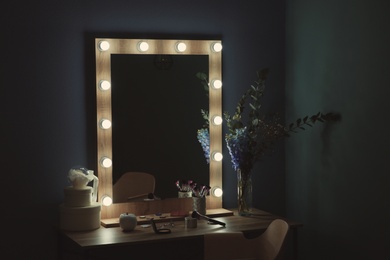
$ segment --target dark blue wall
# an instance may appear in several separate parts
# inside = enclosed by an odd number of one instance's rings
[[[287,118],[291,120],[304,114],[320,110],[339,112],[343,118],[339,123],[323,125],[319,131],[310,131],[302,135],[289,139],[286,145],[286,179],[287,209],[288,216],[303,222],[305,226],[300,230],[301,259],[390,259],[389,247],[390,243],[390,208],[389,204],[390,192],[390,170],[388,161],[390,154],[389,122],[390,70],[390,30],[389,1],[364,1],[332,0],[323,1],[295,0],[287,3],[287,51],[286,104]]]
[[[96,159],[95,128],[94,37],[122,35],[127,37],[192,38],[221,38],[224,44],[223,65],[224,95],[224,109],[232,112],[239,97],[256,77],[256,70],[266,66],[272,68],[264,106],[265,110],[284,110],[284,93],[285,1],[213,1],[205,0],[184,2],[175,0],[157,1],[96,1],[51,1],[9,1],[2,5],[1,73],[1,112],[2,124],[1,147],[3,208],[1,217],[7,243],[2,245],[13,259],[22,259],[22,255],[39,255],[41,259],[55,259],[56,239],[53,227],[58,223],[58,206],[63,200],[63,188],[68,185],[66,175],[69,168],[75,165],[82,165],[95,170]],[[256,169],[255,176],[254,206],[280,214],[285,214],[284,187],[284,160],[283,149],[279,149],[274,156]],[[224,206],[236,207],[236,177],[225,150],[224,175]]]

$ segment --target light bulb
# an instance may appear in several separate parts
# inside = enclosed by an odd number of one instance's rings
[[[186,44],[182,42],[180,42],[176,44],[176,51],[180,52],[184,52],[186,49]]]
[[[221,188],[217,186],[216,186],[212,188],[211,193],[213,196],[217,197],[221,197],[223,195],[223,191],[222,188]]]
[[[214,161],[220,161],[224,158],[223,157],[222,153],[218,152],[214,152],[212,157]]]
[[[220,52],[222,49],[222,44],[218,42],[214,43],[212,45],[212,50],[215,52]]]
[[[100,119],[100,127],[103,129],[107,129],[111,128],[111,124],[112,125],[110,120],[106,119],[102,119],[101,121]]]
[[[212,123],[215,125],[221,125],[223,121],[222,117],[220,116],[216,116],[212,117]]]
[[[107,51],[110,47],[110,45],[108,41],[100,41],[98,45],[98,48],[102,51]]]
[[[222,81],[220,80],[213,80],[212,83],[213,88],[216,89],[220,89],[222,86]]]
[[[110,158],[106,157],[102,157],[102,159],[100,161],[102,167],[107,168],[111,167],[112,165],[112,160]]]
[[[111,205],[113,201],[111,197],[106,195],[105,195],[103,196],[102,197],[102,205],[105,206],[109,206]]]
[[[144,52],[148,50],[149,48],[149,44],[147,42],[143,41],[141,42],[139,42],[138,45],[138,50],[142,52]]]
[[[99,87],[100,89],[104,91],[109,90],[111,88],[111,84],[110,82],[106,80],[102,80],[101,82],[100,80]]]

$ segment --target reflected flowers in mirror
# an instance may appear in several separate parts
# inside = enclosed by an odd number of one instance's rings
[[[197,131],[197,138],[199,142],[200,143],[206,159],[207,163],[211,162],[210,161],[210,143],[209,132],[207,128],[202,128]]]

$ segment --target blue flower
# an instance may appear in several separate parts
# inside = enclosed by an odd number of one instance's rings
[[[231,161],[233,165],[233,167],[236,171],[239,169],[245,172],[249,172],[252,169],[254,161],[253,150],[252,144],[253,144],[252,140],[249,135],[247,127],[242,127],[244,128],[239,128],[235,129],[228,134],[226,134],[225,139],[228,150],[231,157]]]

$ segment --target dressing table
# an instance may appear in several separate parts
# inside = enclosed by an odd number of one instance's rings
[[[244,232],[247,237],[254,237],[260,235],[268,226],[273,219],[280,218],[267,212],[254,209],[253,216],[247,217],[239,216],[236,211],[232,210],[232,215],[214,218],[220,221],[226,223],[225,227],[214,224],[208,224],[206,220],[199,219],[196,228],[186,228],[184,224],[184,220],[167,221],[166,219],[157,220],[157,226],[171,229],[172,232],[168,234],[156,234],[150,226],[145,228],[139,225],[132,231],[124,233],[120,227],[113,227],[109,228],[101,227],[96,230],[85,232],[72,232],[60,231],[59,247],[60,259],[154,259],[158,258],[163,259],[203,259],[203,235],[210,232],[231,232],[240,231]],[[297,233],[298,229],[303,224],[286,219],[290,227],[290,233],[287,241],[292,247],[294,259],[297,259]],[[223,250],[223,244],[220,249]]]

